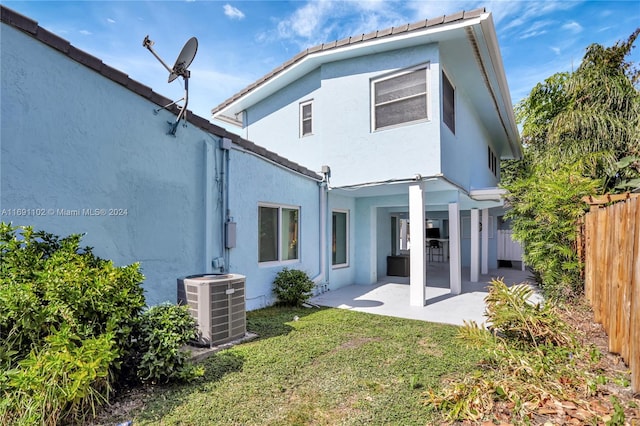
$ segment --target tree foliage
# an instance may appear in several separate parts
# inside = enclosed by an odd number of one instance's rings
[[[606,48],[598,44],[589,45],[581,64],[575,72],[554,74],[543,82],[535,86],[529,95],[516,106],[516,115],[522,126],[523,142],[530,160],[546,168],[554,169],[566,164],[576,164],[584,176],[597,179],[604,178],[605,189],[610,190],[626,179],[640,176],[640,162],[630,162],[621,168],[620,159],[640,157],[640,94],[634,85],[640,78],[640,72],[625,60],[640,32],[640,27],[625,41]]]
[[[516,106],[516,116],[522,128],[524,160],[504,164],[503,185],[509,192],[508,199],[513,209],[510,213],[515,237],[524,244],[525,260],[533,269],[548,296],[563,298],[570,297],[581,291],[580,271],[581,267],[575,251],[575,227],[586,206],[581,201],[582,196],[609,192],[624,191],[640,185],[640,93],[635,85],[640,81],[640,71],[626,59],[640,33],[640,27],[626,40],[608,48],[594,43],[588,47],[580,66],[574,72],[554,74],[534,87],[528,96]]]
[[[584,203],[580,200],[583,196],[594,195],[599,187],[599,181],[581,176],[577,167],[566,166],[558,170],[550,170],[538,169],[525,175],[508,186],[512,208],[506,216],[512,219],[512,227],[515,238],[524,244],[524,260],[535,272],[539,278],[541,287],[547,296],[556,299],[567,299],[580,292],[581,286],[580,271],[581,267],[575,247],[576,241],[576,222],[584,214]]]

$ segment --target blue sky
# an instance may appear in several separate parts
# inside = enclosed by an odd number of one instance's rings
[[[534,85],[554,73],[577,68],[588,44],[598,43],[608,46],[627,38],[640,23],[640,0],[598,1],[587,0],[553,1],[506,0],[398,1],[198,1],[5,1],[1,3],[38,22],[42,26],[171,99],[179,99],[183,93],[181,78],[168,85],[166,69],[141,45],[146,34],[155,42],[154,49],[171,66],[186,41],[194,35],[199,41],[198,53],[191,66],[189,110],[210,119],[210,109],[304,49],[324,42],[464,10],[484,7],[493,14],[513,103],[525,97]],[[640,45],[630,58],[635,62],[640,63]]]

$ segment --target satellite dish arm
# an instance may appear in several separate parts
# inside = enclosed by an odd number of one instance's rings
[[[151,39],[150,41],[148,34],[143,41],[143,47],[147,48],[158,60],[167,70],[170,74],[174,71],[156,54],[152,47],[154,43]]]

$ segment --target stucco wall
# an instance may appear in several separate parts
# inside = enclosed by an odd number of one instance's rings
[[[83,244],[93,246],[96,254],[122,265],[139,262],[146,277],[144,284],[148,304],[176,301],[176,277],[212,271],[212,258],[223,257],[221,186],[223,182],[223,151],[218,149],[219,138],[190,124],[185,127],[179,126],[175,137],[167,135],[168,123],[176,118],[164,110],[155,116],[156,105],[15,29],[1,24],[1,62],[0,209],[3,213],[0,220],[18,225],[28,225],[60,235],[84,232]],[[237,248],[230,251],[229,271],[247,275],[247,296],[251,298],[268,293],[275,268],[260,269],[257,264],[257,201],[278,202],[301,206],[301,263],[294,265],[316,275],[318,268],[319,238],[318,194],[317,183],[257,157],[231,150],[229,167],[231,215],[238,224]],[[249,300],[247,304],[250,309],[272,301],[264,297],[261,303]]]
[[[410,177],[416,174],[432,175],[440,172],[439,115],[438,49],[436,44],[370,55],[324,64],[318,69],[247,110],[248,137],[256,142],[314,170],[319,170],[322,165],[327,164],[332,168],[332,184],[336,186],[398,178]],[[429,121],[380,131],[371,131],[371,79],[402,69],[426,63],[430,63],[429,94]],[[313,98],[313,135],[299,138],[299,103]]]
[[[468,190],[482,188],[493,187],[497,186],[497,180],[488,167],[487,158],[487,147],[491,142],[484,127],[473,110],[468,99],[462,90],[457,90],[456,97],[456,134],[454,135],[446,125],[442,123],[442,153],[443,173],[448,177]]]
[[[168,136],[166,121],[173,117],[164,111],[154,116],[152,104],[120,86],[10,27],[2,25],[2,69],[1,208],[6,214],[1,219],[17,225],[28,225],[57,234],[86,233],[83,244],[95,247],[95,253],[120,265],[140,261],[146,278],[144,286],[148,303],[153,304],[175,299],[177,277],[204,271],[204,146],[208,136],[192,126],[178,129],[177,137]],[[23,216],[13,213],[11,209],[38,209],[36,215]],[[83,209],[104,209],[98,216],[89,216]]]
[[[485,126],[477,114],[466,92],[466,87],[472,87],[483,84],[480,75],[473,81],[462,81],[456,80],[457,71],[453,66],[447,67],[447,57],[456,53],[446,50],[441,53],[442,63],[445,72],[455,88],[455,133],[450,130],[447,125],[441,122],[442,154],[442,171],[444,175],[468,190],[472,189],[492,187],[497,186],[497,180],[488,167],[487,158],[487,146],[492,144]],[[492,107],[487,99],[487,108]],[[438,77],[441,81],[442,77],[441,72]],[[450,48],[454,46],[446,45]]]
[[[255,309],[269,305],[275,301],[272,292],[272,284],[276,274],[284,267],[303,270],[313,279],[320,273],[320,186],[317,182],[264,161],[253,154],[233,149],[230,152],[230,184],[229,201],[230,215],[237,224],[237,247],[230,250],[230,270],[247,276],[246,287],[247,309]],[[258,203],[300,207],[300,241],[300,259],[296,261],[260,264],[258,260]]]

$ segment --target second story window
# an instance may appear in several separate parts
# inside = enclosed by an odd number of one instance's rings
[[[492,150],[488,145],[488,166],[494,176],[498,177],[498,169],[499,165],[498,164],[497,157]]]
[[[300,137],[301,137],[313,134],[312,115],[312,101],[308,101],[306,102],[300,103]]]
[[[399,73],[372,81],[372,110],[373,129],[376,130],[397,125],[421,121],[428,119],[427,108],[427,78],[428,66],[423,66],[406,70]]]
[[[443,121],[451,131],[455,134],[455,89],[443,70],[442,75],[442,89]]]

